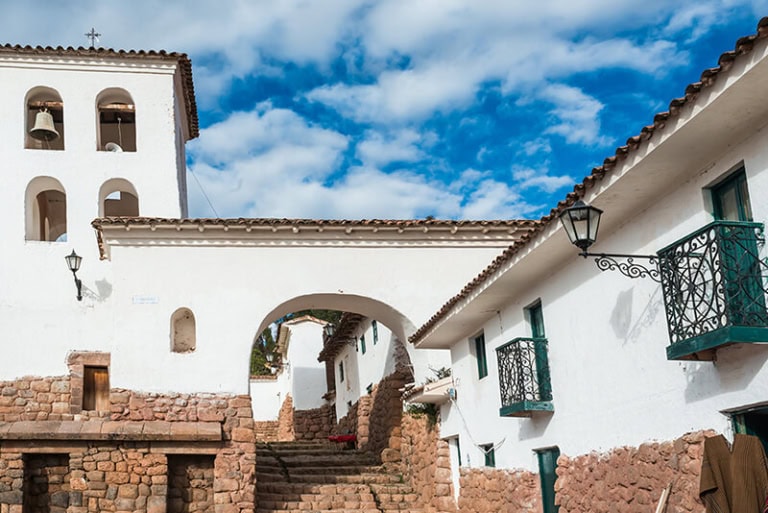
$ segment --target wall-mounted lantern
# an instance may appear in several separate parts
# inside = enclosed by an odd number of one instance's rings
[[[82,283],[76,274],[80,267],[82,261],[82,257],[76,254],[74,249],[71,254],[65,257],[65,260],[69,269],[73,274],[76,287],[77,291],[77,300],[80,301],[82,300],[82,295],[81,291],[82,287]]]
[[[594,256],[597,267],[602,271],[611,270],[617,270],[629,278],[641,278],[648,277],[657,282],[661,282],[660,273],[658,267],[658,257],[654,255],[638,255],[599,253],[591,253],[586,250],[596,242],[600,219],[603,211],[595,207],[589,206],[580,199],[571,206],[563,210],[559,216],[560,221],[568,236],[571,243],[581,250],[579,254],[585,258]],[[653,268],[648,268],[635,262],[634,259],[646,259]]]

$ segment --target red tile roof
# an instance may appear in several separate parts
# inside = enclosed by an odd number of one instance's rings
[[[161,51],[125,50],[119,50],[100,48],[88,48],[28,46],[6,44],[0,46],[0,55],[4,54],[38,56],[50,56],[70,58],[75,57],[84,57],[100,59],[124,58],[133,58],[143,60],[175,61],[178,65],[181,76],[184,95],[184,100],[187,117],[188,130],[190,138],[196,138],[199,134],[199,123],[195,97],[191,62],[187,55],[183,53]]]
[[[619,162],[625,159],[639,147],[640,143],[649,139],[657,129],[662,129],[669,120],[677,116],[681,107],[694,101],[702,90],[712,86],[720,74],[728,70],[736,59],[751,52],[756,41],[768,37],[768,16],[758,21],[756,34],[743,37],[737,40],[734,50],[721,54],[718,60],[718,66],[704,70],[699,81],[689,84],[685,89],[685,95],[672,100],[667,111],[660,112],[654,116],[653,124],[643,127],[638,135],[630,137],[625,145],[617,148],[614,155],[607,157],[601,166],[593,168],[591,174],[584,178],[582,182],[575,185],[573,190],[546,215],[542,217],[534,227],[495,259],[476,277],[461,289],[459,293],[450,299],[423,325],[408,339],[412,343],[417,343],[435,326],[462,300],[479,287],[525,246],[529,242],[552,222],[557,222],[560,212],[585,195],[586,191],[592,188],[614,169]]]
[[[404,219],[400,220],[386,219],[340,220],[272,218],[166,218],[144,217],[105,217],[95,219],[92,223],[93,227],[97,229],[108,226],[156,226],[167,225],[171,226],[210,227],[218,226],[235,227],[291,227],[298,226],[325,227],[367,227],[371,228],[380,227],[407,228],[442,227],[473,228],[483,227],[494,228],[512,228],[526,230],[534,229],[539,222],[535,220],[451,220],[429,219]]]
[[[324,340],[323,348],[318,357],[318,361],[322,362],[327,361],[332,361],[344,346],[352,341],[356,344],[356,339],[355,335],[359,325],[366,317],[357,313],[344,312],[332,335]]]

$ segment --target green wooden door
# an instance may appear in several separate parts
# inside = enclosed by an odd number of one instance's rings
[[[724,285],[724,291],[730,324],[745,326],[764,326],[768,321],[762,282],[757,240],[751,228],[723,226],[719,228],[721,237],[720,254]],[[745,172],[742,170],[712,189],[714,213],[716,220],[752,222],[752,214]]]
[[[560,454],[559,448],[555,447],[537,451],[542,497],[543,513],[557,513],[560,507],[555,505],[555,488],[557,460]]]

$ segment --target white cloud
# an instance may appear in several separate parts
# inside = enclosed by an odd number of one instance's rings
[[[572,144],[605,145],[610,143],[611,139],[600,135],[600,123],[599,114],[603,107],[602,103],[577,88],[560,84],[551,84],[540,91],[540,98],[555,106],[549,112],[557,119],[545,131],[545,133],[561,135],[567,142]]]
[[[356,147],[356,156],[366,165],[377,167],[382,167],[392,162],[415,162],[426,158],[426,153],[422,150],[422,146],[428,146],[434,138],[433,134],[419,132],[412,129],[405,129],[389,133],[383,133],[376,131],[368,131]]]
[[[523,190],[531,188],[535,188],[540,189],[548,193],[553,193],[560,189],[574,184],[574,179],[568,175],[556,176],[550,176],[546,168],[538,170],[539,171],[529,168],[515,168],[513,171],[513,177],[519,189]]]

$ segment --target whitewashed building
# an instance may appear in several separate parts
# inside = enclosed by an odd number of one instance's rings
[[[371,393],[374,387],[384,378],[394,373],[397,368],[397,359],[398,351],[401,355],[406,351],[402,345],[387,327],[375,320],[356,314],[345,314],[332,334],[325,337],[323,350],[319,354],[319,359],[332,368],[333,382],[331,401],[335,406],[336,419],[341,419],[346,416],[351,407],[359,401],[360,397]],[[447,358],[440,359],[440,353],[433,355],[438,357],[437,361],[447,362]]]
[[[259,376],[252,376],[250,382],[250,395],[252,399],[254,420],[261,421],[277,420],[282,406],[288,395],[292,398],[293,409],[308,410],[321,407],[325,404],[324,396],[327,390],[325,365],[317,361],[317,356],[322,349],[323,329],[327,322],[305,315],[279,324],[276,352],[280,355],[272,362],[270,380]]]
[[[655,503],[664,487],[674,480],[671,497],[678,511],[689,511],[684,502],[697,497],[701,447],[679,453],[674,450],[700,440],[695,433],[754,433],[768,443],[768,338],[764,226],[768,218],[768,43],[764,18],[757,35],[740,39],[734,51],[723,54],[717,67],[708,70],[650,124],[596,168],[538,224],[534,233],[510,247],[436,313],[410,340],[419,348],[450,349],[454,400],[443,402],[440,435],[451,443],[453,461],[464,469],[455,485],[471,484],[473,472],[489,467],[540,474],[544,512],[555,511],[555,498],[570,511],[603,511],[597,504],[620,497],[615,489],[627,490],[626,502],[636,497]],[[578,200],[603,210],[598,236],[588,252],[618,254],[612,259],[581,258],[560,224],[559,217]],[[639,447],[656,455],[642,462],[659,473],[629,480]],[[574,461],[589,461],[589,471],[600,479],[585,477]],[[610,468],[623,468],[624,482],[610,482]],[[602,481],[579,490],[577,482]]]

